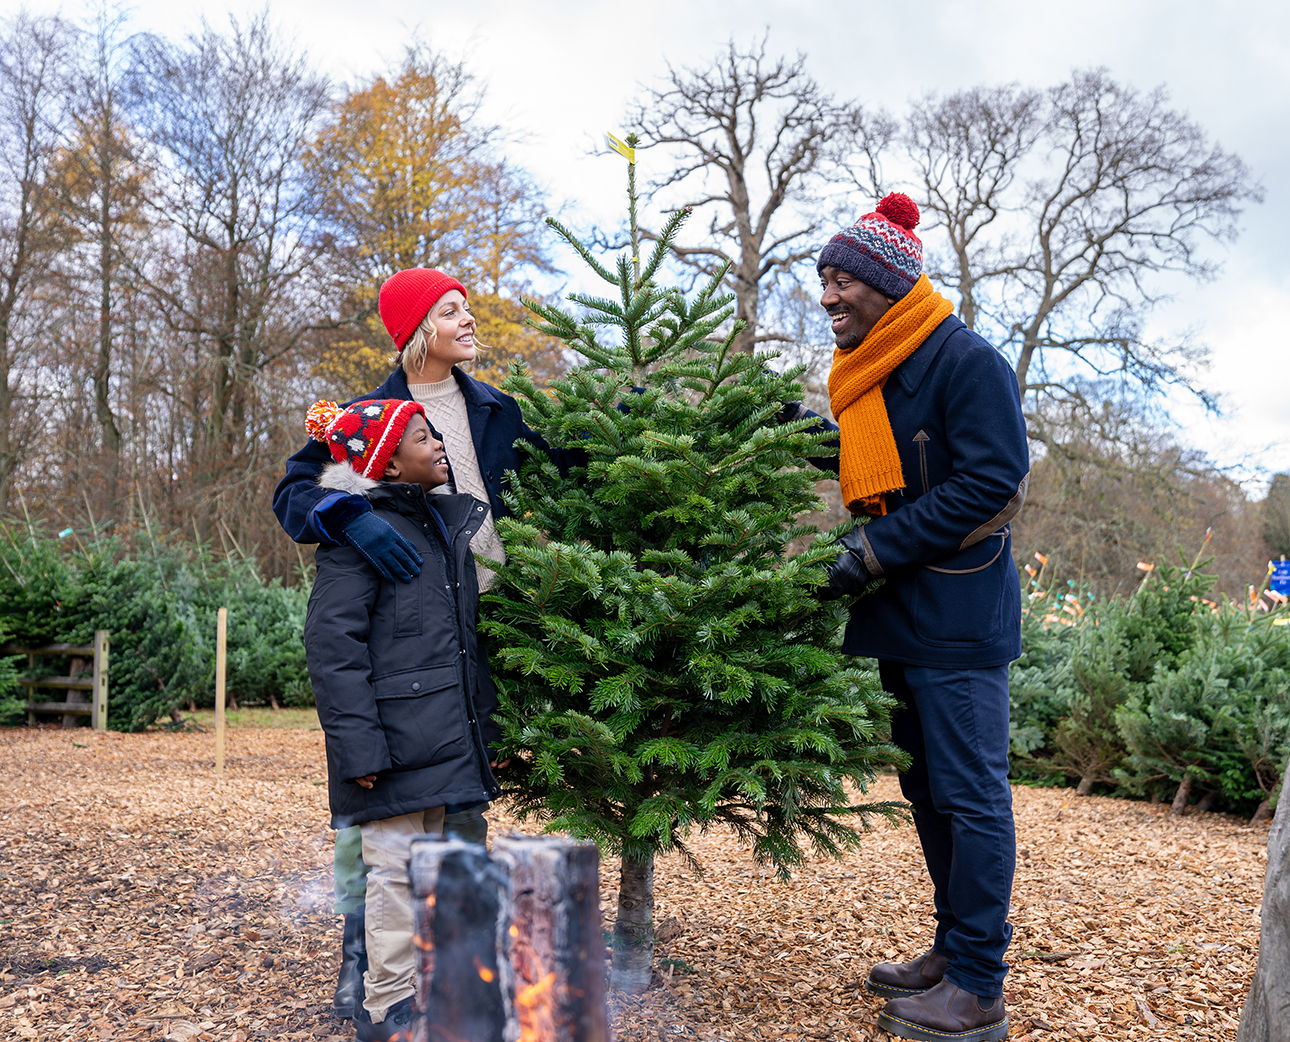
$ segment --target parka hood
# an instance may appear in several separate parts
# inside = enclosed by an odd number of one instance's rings
[[[370,498],[370,493],[380,487],[381,483],[373,479],[365,477],[357,472],[348,463],[334,462],[325,467],[318,479],[319,486],[325,488]]]

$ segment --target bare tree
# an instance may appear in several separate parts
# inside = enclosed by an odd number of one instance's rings
[[[55,166],[59,205],[81,248],[70,251],[62,260],[71,312],[62,324],[65,335],[75,335],[79,327],[77,300],[86,280],[95,284],[89,290],[99,301],[94,348],[88,353],[94,418],[100,433],[98,470],[103,484],[102,508],[107,519],[118,514],[122,435],[113,402],[114,337],[118,332],[115,311],[121,250],[132,239],[138,241],[147,230],[142,218],[143,188],[148,176],[138,160],[126,106],[127,83],[130,75],[129,52],[120,39],[126,16],[101,7],[92,15],[87,48],[77,48],[72,75],[74,95],[69,114],[66,139]]]
[[[1274,555],[1290,555],[1290,473],[1277,473],[1272,476],[1267,494],[1262,505],[1262,521],[1261,532],[1267,553]]]
[[[0,514],[7,509],[18,450],[15,408],[27,354],[42,326],[37,310],[29,307],[36,288],[62,241],[55,198],[48,181],[64,115],[66,74],[72,30],[56,16],[33,16],[22,10],[0,28]]]
[[[761,342],[788,340],[787,334],[767,330],[763,304],[773,283],[816,254],[819,231],[832,223],[819,196],[827,171],[840,153],[842,141],[855,150],[878,149],[870,135],[890,132],[888,123],[867,118],[858,105],[835,102],[805,71],[805,58],[768,58],[765,39],[742,50],[734,42],[706,68],[695,69],[670,68],[665,86],[649,90],[628,119],[644,142],[642,149],[665,147],[675,159],[671,170],[651,182],[652,193],[708,213],[707,242],[674,248],[678,259],[708,275],[730,260],[730,283],[737,300],[736,318],[746,324],[736,346],[748,352]]]
[[[928,273],[960,293],[960,317],[995,340],[1012,358],[1034,431],[1040,400],[1081,402],[1086,381],[1108,378],[1151,392],[1176,384],[1213,403],[1196,379],[1205,350],[1189,341],[1172,344],[1148,339],[1143,332],[1147,314],[1162,297],[1162,276],[1179,273],[1202,281],[1213,277],[1217,265],[1203,251],[1204,243],[1233,241],[1242,205],[1262,197],[1243,161],[1209,142],[1202,128],[1171,107],[1162,88],[1144,95],[1114,81],[1104,69],[1081,72],[1042,93],[1008,86],[977,89],[923,100],[911,111],[901,143],[916,172],[915,196],[949,243],[943,264]]]
[[[265,373],[288,356],[317,320],[317,295],[307,291],[310,276],[323,280],[317,263],[324,248],[315,234],[313,202],[306,187],[302,158],[329,103],[328,83],[312,71],[304,56],[282,41],[262,12],[243,27],[234,19],[227,35],[206,26],[182,46],[148,37],[139,49],[141,121],[156,152],[164,183],[156,201],[157,213],[178,232],[171,265],[141,272],[176,336],[190,344],[201,380],[189,382],[184,391],[194,430],[195,478],[214,500],[235,487],[259,488],[253,479],[277,414],[262,400]]]
[[[1080,400],[1043,403],[1036,425],[1044,431],[1045,450],[1034,458],[1025,506],[1013,525],[1014,548],[1022,562],[1036,551],[1050,559],[1049,572],[1091,587],[1099,596],[1114,596],[1132,589],[1138,578],[1137,561],[1177,563],[1180,547],[1190,556],[1202,544],[1206,545],[1207,573],[1216,575],[1218,592],[1241,598],[1249,583],[1261,580],[1266,561],[1259,529],[1260,512],[1238,483],[1199,452],[1181,445],[1171,431],[1144,411],[1141,400],[1105,387],[1100,389],[1079,385]],[[1083,400],[1101,400],[1096,412],[1083,407]]]

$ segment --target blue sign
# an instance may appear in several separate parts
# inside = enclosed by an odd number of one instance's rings
[[[1272,570],[1269,588],[1274,592],[1286,596],[1290,596],[1290,561],[1282,560],[1271,562]]]

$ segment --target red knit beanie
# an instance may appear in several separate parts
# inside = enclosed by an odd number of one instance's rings
[[[396,346],[400,351],[434,305],[447,291],[455,289],[467,296],[466,288],[456,279],[436,269],[414,268],[397,272],[382,285],[378,300],[379,313]]]
[[[362,476],[380,481],[412,417],[418,414],[425,416],[424,408],[415,401],[391,399],[369,399],[355,402],[343,408],[333,402],[320,401],[311,406],[306,416],[306,429],[313,439],[327,444],[334,459],[339,463],[346,463]]]

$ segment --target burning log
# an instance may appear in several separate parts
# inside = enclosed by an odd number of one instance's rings
[[[511,883],[512,913],[510,958],[514,982],[514,1008],[521,1042],[608,1042],[609,1035],[605,999],[605,952],[599,903],[598,852],[595,847],[550,837],[511,836],[497,839],[493,858],[508,867]]]
[[[491,861],[482,847],[455,841],[425,840],[413,843],[410,871],[415,901],[419,1007],[427,1012],[414,1034],[414,1042],[609,1042],[605,993],[605,954],[599,905],[597,848],[554,838],[517,836],[498,838]]]
[[[456,841],[415,841],[410,868],[416,912],[414,943],[419,950],[418,1005],[425,1012],[420,1030],[414,1031],[413,1042],[503,1042],[510,1004],[504,1000],[498,954],[508,924],[502,913],[509,896],[509,884],[504,871],[489,859],[485,847]]]

